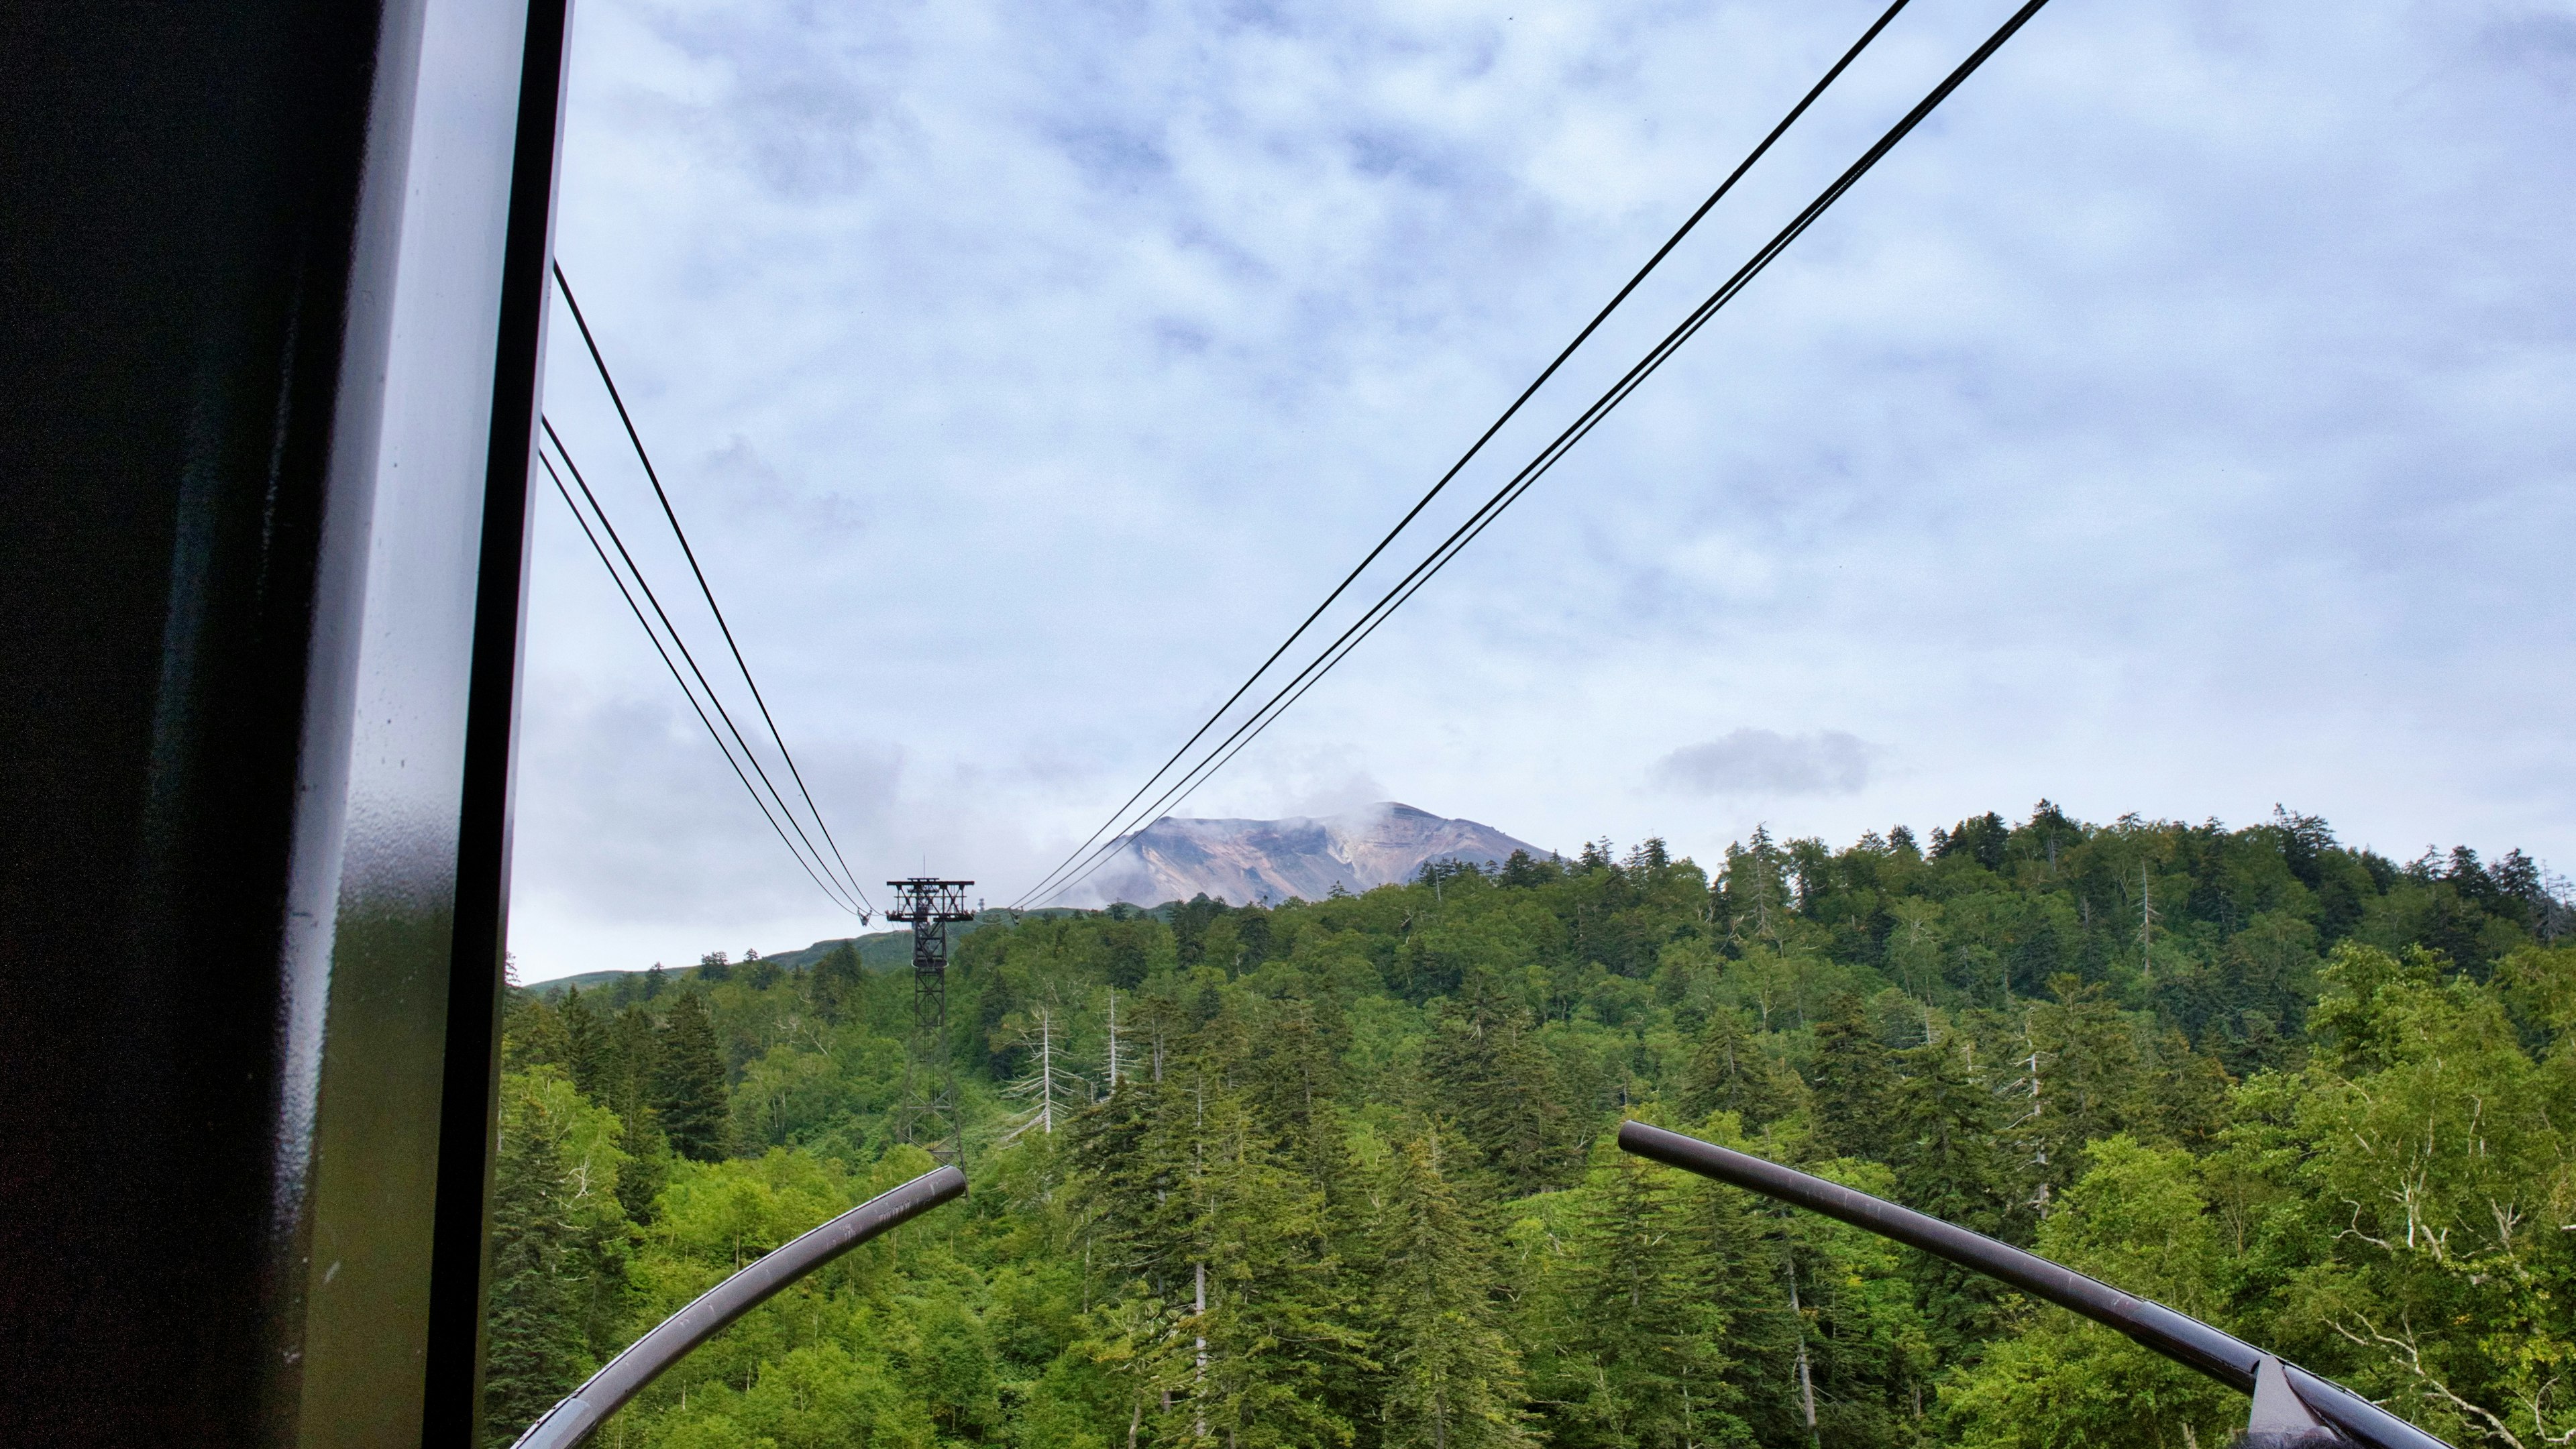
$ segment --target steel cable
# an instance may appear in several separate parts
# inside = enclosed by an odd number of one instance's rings
[[[819,832],[823,835],[849,889],[863,903],[866,913],[873,914],[873,906],[848,865],[810,793],[721,610],[632,419],[559,262],[552,263],[553,276],[653,490],[735,662]]]
[[[661,638],[647,619],[628,587],[626,580],[599,541],[580,505],[576,503],[550,459],[540,449],[539,460],[614,583],[660,657],[714,741],[725,759],[754,801],[756,806],[804,871],[839,909],[855,911],[856,907],[848,901],[809,864],[804,853],[800,852],[771,812],[768,802],[762,799],[759,789],[752,784],[749,776],[745,775],[731,748],[726,745],[724,738],[699,702],[697,694],[690,686],[664,646]],[[601,526],[614,531],[602,513]],[[638,574],[637,586],[649,588]],[[673,644],[681,643],[674,633]],[[568,468],[571,461],[567,455],[565,462]],[[722,713],[720,702],[716,707]]]
[[[778,791],[702,669],[696,662],[674,622],[664,609],[637,561],[633,557],[559,436],[548,418],[540,417],[541,426],[579,489],[649,603],[703,691],[732,736],[744,759],[758,776],[817,866],[829,874],[830,867],[796,819],[792,808]],[[847,884],[833,877],[847,908],[858,914],[860,906],[846,904],[846,898],[853,894]]]
[[[1183,800],[1269,726],[1519,498],[1720,310],[2037,13],[2048,0],[2030,0],[1700,305],[1375,604],[1150,807],[1129,822],[1131,832]],[[1086,858],[1076,874],[1051,887],[1043,883],[1016,902],[1061,896],[1106,864],[1126,837],[1124,831]]]
[[[1222,719],[1475,457],[1693,229],[1910,2],[1895,0],[1837,60],[1616,293],[1325,598],[1170,757],[1075,850],[1020,898],[1023,902],[1043,890],[1074,863]]]

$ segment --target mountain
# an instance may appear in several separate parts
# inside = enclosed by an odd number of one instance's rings
[[[1333,817],[1262,820],[1166,818],[1121,840],[1117,853],[1088,886],[1101,901],[1185,901],[1201,893],[1236,904],[1327,897],[1336,886],[1352,893],[1413,878],[1425,863],[1435,861],[1501,862],[1517,849],[1543,859],[1550,853],[1475,821],[1440,817],[1403,803],[1383,802]]]

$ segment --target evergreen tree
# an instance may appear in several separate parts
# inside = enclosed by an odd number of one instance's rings
[[[674,1153],[701,1161],[716,1161],[728,1154],[730,1119],[724,1067],[702,996],[693,990],[680,993],[670,1010],[660,1039],[653,1108]]]
[[[1176,1157],[1168,1128],[1169,1088],[1148,1078],[1129,1082],[1075,1118],[1070,1133],[1071,1201],[1088,1292],[1106,1296],[1141,1281],[1149,1291],[1161,1291],[1175,1249],[1168,1240],[1162,1208],[1186,1158],[1185,1149]]]
[[[1747,844],[1729,844],[1720,878],[1712,887],[1713,907],[1717,920],[1723,923],[1728,941],[1740,948],[1763,942],[1778,947],[1788,926],[1789,904],[1786,885],[1787,860],[1766,829],[1758,825]]]
[[[1803,1303],[1793,1290],[1801,1278],[1811,1286],[1820,1273],[1829,1274],[1842,1265],[1817,1254],[1800,1255],[1799,1222],[1790,1212],[1753,1195],[1690,1178],[1681,1184],[1676,1216],[1706,1261],[1708,1303],[1723,1324],[1727,1380],[1736,1398],[1736,1410],[1757,1442],[1769,1444],[1811,1443],[1806,1389],[1824,1381],[1813,1348],[1812,1295]],[[1728,1436],[1722,1432],[1708,1434],[1703,1442],[1717,1442]]]
[[[1463,1000],[1443,1007],[1424,1051],[1423,1072],[1434,1091],[1433,1108],[1451,1120],[1507,1196],[1520,1196],[1556,1185],[1564,1175],[1569,1155],[1564,1145],[1568,1114],[1556,1095],[1555,1062],[1538,1040],[1527,1010],[1505,999],[1490,975],[1478,971],[1462,985]]]
[[[608,1034],[607,1048],[603,1054],[603,1078],[599,1100],[631,1123],[650,1108],[659,1060],[659,1028],[648,1011],[640,1005],[628,1005],[615,1019]]]
[[[1515,849],[1503,864],[1497,880],[1505,888],[1526,889],[1538,887],[1560,878],[1563,873],[1561,863],[1552,858],[1546,862],[1537,861],[1525,851]]]
[[[1129,1442],[1168,1406],[1178,1386],[1167,1380],[1169,1354],[1183,1318],[1195,1310],[1193,1290],[1200,1270],[1187,1229],[1186,1199],[1174,1201],[1190,1163],[1190,1100],[1171,1084],[1148,1076],[1125,1079],[1117,1091],[1077,1116],[1069,1134],[1068,1237],[1080,1256],[1082,1301],[1091,1308],[1099,1336],[1091,1350],[1114,1389],[1118,1420]]]
[[[1889,1165],[1895,1169],[1898,1200],[1917,1210],[2007,1240],[2026,1241],[2031,1217],[2011,1209],[2007,1165],[1997,1147],[1998,1102],[1974,1067],[1965,1040],[1954,1033],[1898,1055],[1905,1073],[1894,1095]],[[1998,1294],[1988,1278],[1920,1254],[1911,1263],[1937,1346],[1954,1353],[1992,1332]]]
[[[578,1382],[582,1368],[582,1294],[577,1283],[576,1233],[568,1212],[561,1129],[538,1104],[522,1099],[506,1104],[497,1163],[491,1246],[491,1296],[487,1314],[488,1344],[485,1375],[486,1443],[505,1446]]]
[[[1389,1171],[1374,1232],[1376,1354],[1384,1369],[1381,1416],[1387,1449],[1518,1449],[1535,1443],[1524,1409],[1521,1357],[1497,1315],[1494,1298],[1500,1277],[1490,1235],[1482,1232],[1441,1169],[1438,1137],[1428,1132],[1398,1148]]]
[[[1334,1254],[1319,1188],[1280,1159],[1247,1104],[1199,1060],[1181,1062],[1162,1082],[1132,1080],[1077,1121],[1072,1134],[1073,1203],[1084,1259],[1094,1270],[1092,1291],[1113,1296],[1101,1319],[1112,1331],[1105,1355],[1119,1366],[1131,1429],[1153,1443],[1259,1446],[1348,1442],[1350,1390],[1368,1370],[1353,1287]]]
[[[1546,1358],[1540,1377],[1548,1413],[1549,1442],[1567,1449],[1681,1449],[1745,1438],[1722,1344],[1729,1318],[1716,1299],[1715,1267],[1704,1235],[1695,1231],[1678,1172],[1604,1147],[1584,1186],[1567,1253],[1569,1259],[1544,1325]]]
[[[842,941],[822,957],[812,968],[812,985],[815,1008],[827,1022],[837,1024],[847,1019],[862,1005],[863,973],[859,955],[852,942]]]
[[[1682,1109],[1692,1121],[1703,1120],[1716,1111],[1734,1112],[1745,1130],[1755,1132],[1796,1108],[1801,1093],[1794,1077],[1762,1050],[1742,1011],[1722,1005],[1710,1012],[1699,1043],[1692,1053],[1681,1096]]]
[[[535,992],[512,987],[506,1009],[504,1071],[524,1072],[538,1065],[565,1066],[569,1048],[562,1019],[553,1007]]]
[[[1282,1160],[1307,1177],[1330,1202],[1339,1202],[1348,1165],[1347,1128],[1339,1103],[1338,1015],[1329,1001],[1284,1000],[1273,1004],[1259,1030],[1259,1049],[1250,1053],[1237,1072],[1261,1131],[1278,1144]]]
[[[610,1027],[590,1005],[577,986],[567,987],[557,1011],[565,1034],[565,1069],[576,1090],[593,1101],[605,1104],[610,1101],[613,1046]]]
[[[608,1026],[601,1064],[602,1090],[596,1100],[619,1115],[623,1128],[623,1140],[631,1161],[619,1177],[616,1194],[630,1219],[639,1223],[651,1220],[655,1200],[667,1179],[670,1147],[651,1105],[658,1064],[658,1029],[643,1006],[629,1003]]]
[[[1161,1426],[1170,1441],[1254,1448],[1348,1442],[1352,1426],[1337,1410],[1336,1381],[1368,1366],[1363,1333],[1355,1326],[1356,1306],[1331,1251],[1321,1192],[1276,1162],[1248,1110],[1237,1098],[1195,1084],[1193,1158],[1174,1195],[1183,1213],[1192,1276],[1172,1296],[1187,1292],[1189,1309],[1160,1353],[1159,1383],[1176,1391]]]
[[[2000,814],[1991,812],[1961,822],[1952,830],[1946,832],[1936,829],[1933,855],[1937,859],[1955,855],[1963,856],[1989,871],[1999,872],[2004,868],[2011,831]]]
[[[2083,1146],[2131,1127],[2143,1087],[2132,1022],[2112,1005],[2099,987],[2088,987],[2069,974],[2051,982],[2057,1001],[2026,1006],[2014,1094],[2028,1102],[2009,1133],[2019,1151],[2021,1177],[2033,1186],[2026,1205],[2043,1216],[2052,1197],[2063,1193],[2075,1179]]]
[[[1854,995],[1842,993],[1829,1004],[1827,1016],[1816,1023],[1812,1090],[1814,1135],[1819,1146],[1835,1156],[1882,1157],[1889,1146],[1891,1096],[1896,1083],[1886,1050]]]

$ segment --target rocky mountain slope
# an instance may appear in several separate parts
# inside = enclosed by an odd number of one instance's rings
[[[1412,878],[1427,861],[1501,862],[1517,849],[1543,859],[1549,852],[1475,821],[1441,817],[1402,803],[1383,802],[1334,817],[1261,820],[1167,818],[1124,839],[1117,856],[1085,885],[1086,904],[1119,900],[1143,904],[1189,899],[1201,893],[1235,904],[1327,897],[1336,886],[1352,893]]]

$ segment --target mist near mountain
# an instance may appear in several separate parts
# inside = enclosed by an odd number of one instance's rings
[[[1550,852],[1475,821],[1442,817],[1399,802],[1381,802],[1339,815],[1268,820],[1166,818],[1121,840],[1115,857],[1071,899],[1090,905],[1121,901],[1147,905],[1205,895],[1237,905],[1328,897],[1336,887],[1351,893],[1411,879],[1428,861],[1504,862],[1516,849],[1544,859]]]

